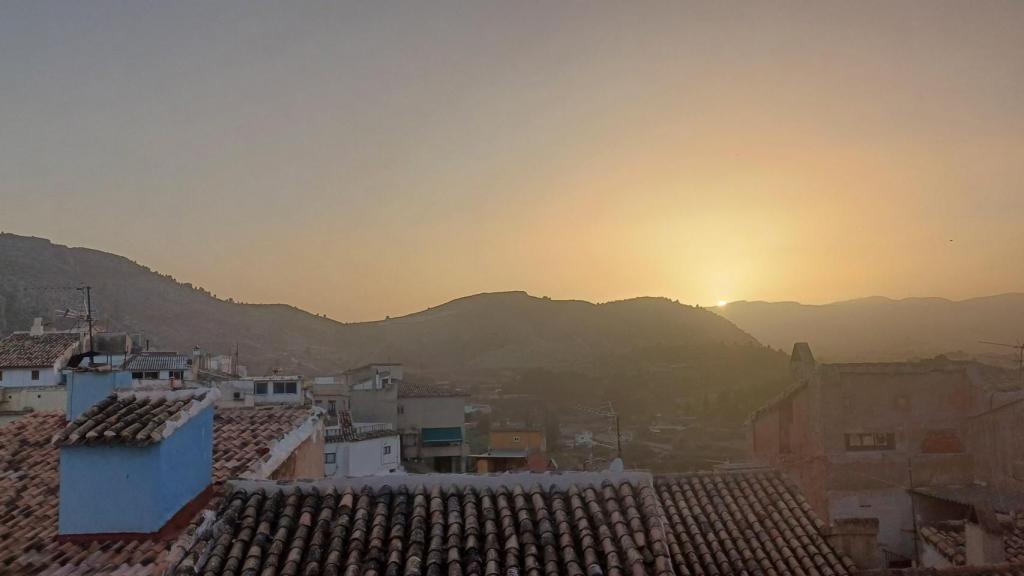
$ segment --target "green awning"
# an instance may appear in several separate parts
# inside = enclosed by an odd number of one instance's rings
[[[462,441],[462,427],[440,427],[438,428],[424,428],[421,430],[422,444],[460,444]]]

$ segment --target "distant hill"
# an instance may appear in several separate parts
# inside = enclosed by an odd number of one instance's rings
[[[600,304],[577,301],[557,301],[517,292],[483,294],[466,297],[415,314],[375,322],[343,323],[308,313],[288,305],[241,304],[222,299],[119,256],[90,249],[61,246],[42,239],[0,233],[0,334],[27,329],[36,315],[60,323],[54,312],[80,301],[74,291],[60,288],[89,283],[94,289],[94,307],[101,322],[112,329],[145,332],[160,348],[187,351],[195,345],[224,354],[239,346],[241,362],[257,372],[274,367],[307,374],[330,373],[370,361],[399,361],[439,378],[464,378],[471,374],[534,369],[588,373],[606,365],[608,359],[658,347],[714,346],[759,346],[754,339],[728,321],[708,311],[660,298],[643,298]]]
[[[1024,337],[1024,293],[1012,293],[958,301],[936,298],[911,298],[895,300],[880,296],[821,305],[806,305],[793,302],[734,302],[714,310],[765,344],[788,351],[796,340],[809,342],[816,357],[826,361],[891,360],[958,352],[992,358],[1014,354],[1012,350],[981,344],[981,340],[1015,343]]]

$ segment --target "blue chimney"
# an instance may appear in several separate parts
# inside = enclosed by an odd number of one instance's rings
[[[217,390],[204,389],[166,390],[151,391],[119,390],[77,416],[52,442],[60,448],[59,535],[147,534],[157,532],[176,514],[210,485],[212,479],[213,405],[219,395]]]
[[[73,421],[89,408],[106,398],[117,390],[131,388],[132,381],[130,372],[105,368],[99,369],[78,368],[64,370],[67,392],[66,415],[68,421]]]

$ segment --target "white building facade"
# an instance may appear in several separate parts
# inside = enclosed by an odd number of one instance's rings
[[[324,468],[326,477],[355,477],[394,473],[400,469],[400,442],[398,433],[375,435],[363,439],[343,441],[329,435],[325,436],[325,455]]]
[[[61,370],[72,356],[81,351],[82,334],[78,332],[44,332],[39,318],[30,332],[15,333],[0,341],[0,387],[7,388],[46,386],[55,386],[61,384]]]
[[[242,378],[218,382],[214,385],[221,391],[221,399],[217,404],[223,406],[247,406],[271,404],[302,404],[306,402],[305,389],[303,377],[298,375],[283,376],[279,375]]]

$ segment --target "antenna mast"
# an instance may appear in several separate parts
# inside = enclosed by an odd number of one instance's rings
[[[86,285],[79,288],[79,290],[84,292],[85,302],[85,317],[88,327],[88,345],[90,354],[94,353],[93,332],[94,319],[92,314],[91,301],[91,286]]]

